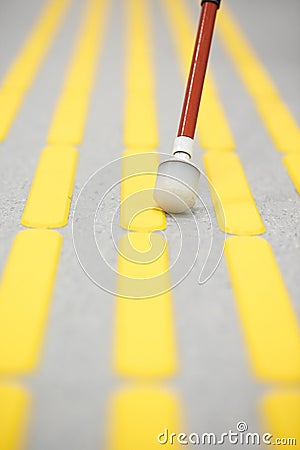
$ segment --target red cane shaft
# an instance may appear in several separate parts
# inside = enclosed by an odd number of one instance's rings
[[[193,139],[194,137],[196,127],[199,108],[206,71],[215,21],[218,4],[211,2],[205,2],[202,7],[201,12],[193,55],[188,81],[186,89],[180,122],[177,136],[186,136]]]

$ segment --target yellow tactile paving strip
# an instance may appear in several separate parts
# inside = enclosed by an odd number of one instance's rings
[[[149,8],[150,4],[148,0],[130,0],[126,17],[126,89],[124,135],[124,143],[133,145],[123,153],[122,170],[120,226],[133,232],[122,237],[119,243],[117,300],[116,307],[114,366],[119,374],[138,377],[169,375],[174,372],[176,365],[176,355],[174,344],[173,321],[171,295],[168,291],[170,281],[168,273],[169,265],[167,247],[167,243],[161,235],[151,235],[151,231],[166,229],[166,214],[155,206],[152,195],[159,158],[154,147],[158,144],[157,127],[157,113],[154,102],[155,92],[151,32],[149,20]],[[149,99],[153,102],[152,118],[149,124],[149,116],[141,114],[138,102]],[[149,126],[147,134],[140,134],[140,130]],[[136,141],[128,139],[131,133],[139,139]],[[155,329],[155,337],[151,331]]]
[[[209,76],[206,78],[201,101],[198,124],[198,132],[200,140],[200,144],[203,149],[215,151],[221,151],[226,152],[235,149],[235,144],[233,136],[227,120],[225,112],[219,100],[217,89],[212,73],[208,72]]]
[[[248,183],[238,156],[234,153],[226,154],[218,152],[206,152],[203,159],[205,170],[207,175],[218,195],[218,199],[213,189],[211,192],[220,229],[230,234],[245,235],[253,235],[260,234],[265,232],[265,228],[255,203]]]
[[[75,176],[78,154],[76,149],[66,145],[81,143],[88,109],[88,101],[94,81],[99,50],[107,12],[108,1],[92,0],[86,4],[85,13],[66,79],[64,89],[59,99],[47,140],[55,145],[46,148],[42,153],[23,215],[21,224],[39,229],[22,231],[15,237],[3,275],[0,288],[0,373],[16,373],[29,372],[36,369],[39,360],[47,316],[62,244],[62,237],[59,233],[41,228],[61,227],[67,224]],[[9,73],[0,96],[6,101],[0,105],[6,107],[0,132],[6,135],[26,90],[32,82],[42,59],[57,29],[69,2],[58,0],[50,4],[24,50]],[[6,388],[0,392],[1,407],[9,410],[4,420],[1,408],[0,448],[4,450],[18,450],[21,444],[19,427],[25,426],[24,408],[26,395]],[[0,119],[3,112],[1,108]]]
[[[124,123],[124,144],[128,149],[152,148],[156,148],[158,144],[158,129],[156,113],[155,96],[155,86],[153,64],[151,41],[147,11],[143,0],[139,2],[133,0],[129,0],[126,5],[126,32],[127,36],[126,43],[125,89],[126,89]]]
[[[93,86],[97,62],[97,57],[107,18],[108,0],[91,0],[86,6],[78,37],[64,84],[64,88],[58,101],[48,135],[47,140],[52,146],[42,153],[32,187],[25,208],[21,223],[26,226],[39,227],[60,227],[66,225],[68,216],[76,169],[77,151],[67,146],[78,144],[82,141],[88,109],[89,98]],[[43,204],[43,194],[47,195]]]
[[[160,437],[163,444],[159,443],[157,438],[166,428],[169,430],[179,430],[181,423],[181,406],[177,395],[170,390],[166,390],[159,387],[157,388],[147,384],[139,387],[134,387],[120,390],[113,395],[110,402],[109,422],[110,420],[109,439],[108,450],[123,450],[136,449],[151,450],[163,448],[179,450],[180,446],[176,441],[172,443],[164,441],[165,437]]]
[[[58,232],[42,229],[63,226],[67,223],[73,188],[78,155],[77,149],[63,144],[76,144],[82,141],[88,106],[88,101],[95,75],[97,60],[109,2],[105,0],[91,0],[86,5],[80,32],[65,82],[64,90],[60,96],[48,137],[48,141],[55,144],[45,149],[42,153],[23,215],[21,224],[39,229],[19,232],[15,238],[4,271],[0,287],[0,374],[30,372],[36,369],[39,361],[41,347],[62,244],[62,237]],[[0,93],[1,100],[0,119],[1,119],[0,138],[5,137],[26,91],[32,83],[41,62],[57,30],[69,2],[59,0],[50,3],[24,49],[9,73],[4,83],[4,87]],[[26,394],[9,387],[0,388],[0,448],[4,450],[18,450],[22,444],[21,428],[25,426],[25,418]]]
[[[51,0],[43,10],[39,18],[35,27],[29,36],[25,44],[9,69],[0,89],[0,141],[5,139],[9,131],[15,117],[23,101],[23,99],[27,91],[33,83],[41,64],[44,59],[51,44],[55,37],[70,4],[70,0]]]
[[[83,137],[88,110],[89,100],[95,79],[97,64],[97,57],[100,47],[107,20],[108,4],[108,0],[93,0],[87,3],[78,38],[66,77],[63,91],[59,99],[53,118],[47,138],[48,144],[69,145],[76,145],[81,143]]]
[[[20,450],[24,442],[26,425],[28,418],[29,402],[30,404],[29,396],[26,390],[16,384],[5,382],[0,383],[0,450]]]
[[[61,227],[67,224],[72,195],[78,156],[78,151],[71,147],[58,146],[56,147],[47,147],[42,151],[38,165],[21,221],[21,224],[28,227],[33,227],[44,228],[42,227],[54,228]]]
[[[240,235],[256,235],[264,232],[265,230],[239,159],[234,153],[220,152],[207,152],[203,158],[206,171],[220,198],[223,209],[222,215],[218,209],[219,201],[215,200],[215,206],[220,228],[229,233]],[[178,52],[183,62],[188,53],[186,49],[192,47],[191,26],[189,18],[184,10],[184,6],[178,11],[180,1],[175,5],[167,0],[163,0],[163,4],[167,6],[166,10],[173,27],[173,33]],[[289,363],[286,367],[282,367],[282,373],[280,374],[276,365],[268,366],[268,370],[264,375],[261,369],[258,374],[272,380],[281,377],[298,379],[298,360],[291,361],[288,351],[285,356]],[[236,238],[235,243],[240,260],[230,267],[233,284],[239,279],[241,264],[247,262],[247,255],[238,250],[243,247],[244,238],[240,238]],[[270,256],[264,271],[267,277],[273,274],[277,270],[279,278],[280,276],[274,257]],[[292,310],[286,317],[286,325],[292,332],[297,326],[295,315]],[[298,348],[298,334],[291,338],[294,354]],[[254,272],[253,280],[255,287],[260,283],[259,273]],[[255,333],[255,323],[248,325],[249,333]],[[238,302],[242,302],[240,289],[235,289],[238,298]],[[255,242],[250,238],[246,238],[250,249]],[[206,126],[206,133],[218,132],[218,126],[215,131]],[[201,125],[202,115],[200,110],[199,122]],[[206,89],[209,84],[207,82],[203,93],[207,93]],[[184,39],[188,39],[188,44],[184,45]],[[208,104],[215,105],[209,98]],[[250,290],[249,295],[256,294]],[[272,347],[276,353],[276,346]],[[257,365],[256,358],[254,354],[254,359]],[[243,282],[239,282],[239,287],[245,280]],[[260,346],[258,343],[255,349]],[[228,250],[226,254],[228,260]],[[288,295],[285,291],[289,303]],[[244,328],[246,324],[242,323]]]
[[[122,169],[121,198],[120,223],[123,228],[133,231],[145,231],[162,230],[166,228],[166,220],[165,213],[160,209],[156,205],[153,198],[153,191],[155,184],[157,168],[159,163],[159,156],[155,151],[144,153],[143,152],[136,154],[135,151],[128,150],[123,153]]]
[[[270,245],[262,239],[246,237],[227,238],[225,249],[225,254],[246,341],[250,361],[256,377],[264,381],[282,383],[300,383],[300,334],[299,327],[289,294],[285,286]],[[247,41],[237,23],[227,9],[223,7],[218,23],[218,28],[220,37],[234,63],[239,74],[255,103],[259,114],[274,143],[278,150],[289,153],[282,159],[299,194],[300,186],[299,174],[300,170],[299,155],[294,153],[300,151],[300,131],[298,126],[266,71]],[[292,391],[283,393],[275,393],[264,398],[261,403],[264,427],[273,435],[270,442],[274,443],[276,438],[283,438],[282,444],[289,448],[294,448],[298,446],[286,444],[286,438],[295,438],[299,442],[298,424],[300,419],[299,393]]]
[[[161,235],[137,232],[123,236],[119,244],[118,274],[119,272],[118,293],[130,298],[117,297],[117,319],[115,325],[115,367],[118,373],[141,377],[162,376],[173,374],[177,366],[173,327],[171,294],[168,290],[170,284],[168,270],[168,258],[167,243]]]
[[[155,171],[158,161],[155,149],[158,143],[154,75],[147,0],[129,0],[127,7],[126,88],[124,142],[128,148],[122,156],[137,155],[133,164],[124,158],[121,193],[121,226],[130,231],[119,243],[119,289],[116,301],[115,355],[114,366],[119,375],[142,378],[172,375],[178,369],[173,324],[172,300],[169,292],[167,242],[162,237],[149,231],[165,229],[166,223],[165,214],[156,208],[147,192],[154,187],[154,175],[143,176],[145,155],[151,156],[150,172]],[[226,241],[226,257],[254,372],[258,377],[267,381],[299,382],[300,374],[299,329],[289,296],[270,246],[262,238],[236,237]],[[69,145],[81,143],[88,110],[88,101],[94,81],[98,51],[107,15],[108,1],[93,0],[88,5],[74,53],[48,136],[49,147],[43,151],[22,220],[23,225],[46,228],[64,226],[67,222],[76,168],[77,150]],[[0,373],[31,371],[37,364],[48,306],[59,258],[62,237],[56,231],[40,230],[25,230],[16,236],[4,273],[0,291]],[[262,233],[264,228],[237,155],[229,151],[234,149],[235,144],[211,74],[209,74],[205,87],[199,128],[202,146],[210,151],[203,157],[207,172],[217,189],[224,207],[228,232],[241,235]],[[113,405],[113,425],[118,433],[113,433],[111,443],[114,449],[134,447],[155,448],[153,437],[160,431],[162,422],[174,430],[179,430],[178,412],[179,406],[173,394],[162,392],[151,380],[150,387],[135,386],[116,395]],[[254,76],[263,83],[267,95],[257,106],[280,150],[284,148],[278,139],[276,124],[279,119],[292,138],[283,142],[290,147],[284,161],[299,193],[298,154],[298,128],[287,109],[281,101],[262,68],[254,65],[246,84],[255,98],[263,94],[253,85]],[[63,15],[59,5],[66,6],[69,2],[53,2],[57,7],[48,21],[48,39],[43,34],[42,45],[34,54],[36,59],[35,73],[25,70],[18,90],[12,90],[9,84],[0,93],[8,112],[4,120],[5,136],[22,101],[27,79],[32,83],[37,69]],[[293,433],[299,416],[299,394],[275,395],[265,400],[264,409],[274,434]],[[6,418],[5,436],[0,430],[0,450],[3,441],[5,450],[14,449],[13,435],[17,440],[27,403],[25,394],[0,384],[0,424],[7,400],[15,409]],[[178,53],[186,70],[193,43],[193,26],[182,1],[162,0],[177,38]],[[146,281],[138,292],[138,299],[120,295],[132,290],[135,281],[144,277]],[[148,279],[158,292],[149,300]],[[130,207],[129,198],[143,193],[141,200]],[[141,422],[142,434],[136,434],[136,416]],[[274,123],[265,117],[276,110]],[[220,125],[217,134],[211,125],[217,120]],[[259,64],[247,51],[246,60]],[[232,37],[232,21],[225,31]],[[148,261],[151,254],[160,256]],[[287,415],[293,428],[286,424]],[[83,64],[87,71],[80,71]]]
[[[159,161],[155,148],[158,144],[157,115],[155,100],[155,84],[151,45],[152,39],[149,18],[149,0],[130,0],[128,4],[126,43],[127,52],[126,65],[126,88],[124,134],[124,143],[129,148],[123,153],[122,169],[120,226],[130,231],[120,239],[119,246],[115,328],[114,333],[114,353],[113,366],[117,374],[130,378],[132,383],[131,388],[114,393],[110,402],[110,424],[108,448],[114,450],[137,448],[152,449],[162,447],[157,441],[157,435],[162,432],[165,425],[177,430],[179,426],[179,402],[174,394],[165,390],[155,381],[160,378],[173,375],[177,368],[177,350],[175,344],[172,300],[170,290],[168,250],[165,237],[152,231],[166,229],[166,218],[164,213],[154,205],[152,196],[156,172]],[[148,379],[148,385],[142,384]]]
[[[36,367],[39,357],[42,339],[55,278],[62,242],[62,237],[57,231],[43,230],[25,230],[18,233],[14,240],[3,275],[0,288],[0,373],[11,372],[28,372]]]
[[[209,180],[212,184],[215,190],[211,190],[212,197],[219,226],[222,231],[239,236],[261,234],[265,232],[265,228],[249,185],[240,160],[237,154],[233,153],[211,152],[206,152],[203,157],[203,163]],[[218,199],[216,196],[217,191]]]
[[[270,442],[274,443],[277,438],[281,439],[280,444],[286,448],[298,449],[300,441],[300,429],[299,425],[300,421],[300,391],[296,389],[283,389],[266,396],[262,399],[261,408],[263,422],[266,428],[273,436]],[[293,441],[286,441],[289,439],[293,439]]]
[[[277,149],[283,152],[300,152],[300,130],[295,120],[280,95],[270,76],[257,57],[234,18],[227,8],[223,7],[218,24],[218,28],[221,40],[235,65],[240,76],[255,102],[258,111]]]
[[[225,247],[225,253],[232,284],[235,293],[242,326],[247,344],[249,354],[254,372],[261,379],[268,381],[293,382],[300,381],[300,331],[294,310],[271,248],[265,240],[255,237],[232,237],[227,239]]]
[[[199,113],[198,128],[201,146],[208,150],[233,150],[235,147],[235,143],[226,117],[224,111],[217,94],[217,90],[212,77],[208,70],[203,92],[203,96]],[[181,0],[175,2],[171,0],[161,0],[170,27],[177,52],[179,56],[183,74],[185,78],[190,65],[196,31],[195,24],[188,13],[185,3]],[[212,126],[217,123],[217,127]]]
[[[47,139],[47,143],[54,145],[77,145],[81,143],[83,138],[85,123],[88,111],[89,100],[87,92],[82,92],[70,89],[62,93],[59,99],[51,127]]]
[[[286,154],[283,158],[283,162],[296,189],[299,195],[300,195],[300,154]]]
[[[300,128],[281,96],[268,73],[256,55],[233,16],[225,7],[218,28],[223,43],[234,64],[236,69],[254,101],[258,112],[276,148],[280,151],[288,154],[300,152]],[[297,165],[292,168],[290,164],[284,160],[285,165],[298,193],[299,193],[299,175],[296,174]]]
[[[56,232],[38,229],[20,232],[16,237],[5,269],[0,290],[1,325],[0,335],[1,371],[16,372],[28,371],[34,369],[37,363],[48,306],[55,279],[56,268],[58,263],[62,241],[62,236]],[[74,181],[77,159],[77,149],[61,146],[50,146],[43,151],[22,218],[22,225],[38,228],[46,228],[63,226],[67,223]],[[78,41],[75,50],[79,62],[83,63],[83,53],[87,49],[89,57],[87,61],[91,70],[95,67],[96,51],[98,49],[100,33],[108,4],[106,0],[92,0],[87,4]],[[81,68],[77,65],[77,60],[73,58],[68,80],[75,88],[76,70]],[[86,80],[92,80],[91,72],[85,72]],[[87,96],[91,86],[85,85],[85,92]],[[69,119],[66,114],[61,120]],[[97,44],[92,42],[97,39]]]
[[[300,340],[299,327],[295,313],[292,307],[292,302],[284,285],[281,275],[271,248],[267,242],[259,238],[239,237],[227,239],[225,250],[225,254],[233,287],[236,297],[250,358],[254,372],[258,377],[267,381],[292,382],[300,382]],[[294,119],[285,105],[267,73],[247,42],[237,24],[227,9],[223,7],[218,23],[219,34],[245,85],[254,99],[259,113],[275,144],[279,150],[287,152],[294,152],[299,150],[299,129]],[[297,168],[299,155],[289,154],[283,159],[296,188],[298,179]],[[237,183],[238,189],[240,194],[241,183]]]
[[[148,299],[129,299],[118,297],[117,302],[117,318],[115,326],[115,347],[114,366],[117,373],[127,376],[136,377],[153,377],[173,375],[177,367],[177,357],[174,345],[174,333],[172,319],[172,306],[170,293],[164,293]]]
[[[165,214],[155,206],[152,193],[155,183],[155,173],[160,159],[155,154],[158,143],[158,129],[155,100],[155,81],[153,65],[152,43],[149,25],[149,4],[144,0],[139,1],[129,0],[126,10],[126,29],[125,96],[124,127],[124,144],[128,149],[123,153],[121,195],[121,226],[126,229],[134,231],[146,231],[162,229],[166,227]]]

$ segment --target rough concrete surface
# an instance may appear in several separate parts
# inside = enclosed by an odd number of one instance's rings
[[[95,286],[83,272],[77,260],[72,243],[71,220],[61,231],[64,241],[45,337],[40,368],[35,374],[13,378],[29,388],[33,403],[29,427],[28,450],[92,450],[106,447],[108,400],[116,388],[127,384],[113,373],[111,361],[114,321],[114,297]],[[174,316],[180,365],[178,376],[163,381],[163,386],[172,386],[182,400],[186,432],[222,432],[234,427],[239,420],[245,420],[252,431],[261,429],[258,407],[262,395],[271,391],[273,386],[257,382],[252,374],[224,258],[218,269],[206,285],[198,285],[199,263],[173,291]],[[300,259],[300,200],[274,146],[257,114],[252,100],[240,80],[219,39],[215,36],[210,64],[216,79],[219,92],[237,144],[237,149],[267,231],[264,236],[272,246],[299,319],[300,315],[299,263]],[[59,33],[16,119],[7,139],[0,145],[0,222],[0,269],[3,269],[13,238],[21,228],[20,220],[40,152],[45,145],[45,139],[55,103],[60,91],[65,69],[84,2],[75,0]],[[100,59],[96,85],[93,93],[84,141],[81,146],[71,212],[81,187],[94,171],[120,156],[124,148],[122,143],[124,87],[124,2],[112,1],[112,12]],[[300,119],[299,85],[300,75],[300,3],[296,0],[287,2],[270,0],[258,1],[223,0],[228,2],[261,60],[267,68],[298,123]],[[157,98],[160,140],[159,151],[169,153],[175,135],[184,88],[180,69],[159,0],[152,0],[151,5],[157,86]],[[0,73],[2,77],[32,25],[40,7],[39,0],[3,0],[0,5]],[[173,219],[168,219],[169,226],[166,233],[171,256],[177,240]],[[195,14],[195,27],[198,15],[198,2],[190,0],[186,4]],[[117,193],[107,208],[116,208],[118,201]],[[181,220],[181,228],[188,233],[189,221]],[[195,160],[201,165],[201,149],[197,148]]]

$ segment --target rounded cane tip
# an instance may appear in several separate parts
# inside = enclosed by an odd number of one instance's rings
[[[200,176],[200,171],[195,165],[186,160],[182,160],[175,157],[174,158],[163,162],[159,165],[154,192],[154,198],[159,207],[168,213],[181,213],[193,207],[197,197],[196,192],[198,188]]]

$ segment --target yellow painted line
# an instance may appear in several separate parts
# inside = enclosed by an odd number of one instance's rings
[[[76,145],[82,142],[88,111],[89,102],[96,75],[98,53],[103,39],[105,27],[106,29],[109,0],[91,0],[86,3],[86,8],[80,28],[79,34],[69,66],[66,76],[62,93],[58,101],[50,128],[48,133],[47,142],[51,144],[66,145]]]
[[[158,146],[158,128],[156,116],[154,66],[152,51],[151,32],[149,24],[149,5],[148,0],[129,0],[126,4],[126,57],[125,80],[126,93],[125,104],[124,127],[124,145],[129,148],[154,148]]]
[[[9,383],[0,383],[0,450],[19,450],[23,447],[28,418],[29,400],[29,396],[26,390],[20,386]]]
[[[203,157],[204,166],[208,177],[218,195],[218,197],[212,188],[211,193],[219,226],[221,230],[231,234],[244,235],[254,235],[264,233],[265,229],[240,161],[238,157],[235,153],[225,152],[207,152]]]
[[[286,448],[299,449],[300,443],[300,390],[288,390],[275,392],[264,397],[261,403],[261,407],[265,428],[269,433],[273,434],[272,443],[275,442],[275,438],[283,439],[281,443]],[[295,443],[284,441],[283,440],[289,438],[295,438]]]
[[[169,275],[168,271],[169,267],[167,247],[167,242],[161,235],[154,233],[143,233],[135,232],[123,236],[119,243],[118,272],[116,311],[115,336],[114,365],[118,374],[141,377],[162,376],[172,375],[176,370],[177,362],[174,338],[172,305],[171,300]]]
[[[177,396],[171,391],[161,389],[163,388],[148,385],[125,389],[116,392],[110,400],[110,413],[109,434],[108,432],[109,441],[107,446],[109,450],[128,450],[135,449],[152,450],[164,448],[171,449],[178,449],[182,446],[175,440],[171,444],[169,434],[173,432],[179,433],[181,426],[182,407]],[[169,430],[168,436],[164,434],[165,428]],[[160,434],[160,439],[162,443],[157,442]],[[169,440],[165,443],[166,438]]]
[[[122,167],[121,198],[120,223],[123,228],[133,231],[145,231],[162,230],[166,228],[166,217],[164,212],[156,206],[153,197],[153,191],[155,184],[157,169],[159,162],[159,156],[154,152],[141,152],[136,154],[129,150],[123,153]]]
[[[201,146],[208,150],[216,150],[225,151],[234,150],[235,144],[228,121],[219,98],[215,84],[209,69],[204,86],[198,122],[198,129]],[[180,59],[184,76],[186,76],[191,61],[196,31],[196,24],[194,19],[189,14],[184,0],[178,0],[175,2],[171,0],[161,0],[164,7],[171,30],[176,49]]]
[[[52,0],[45,6],[37,23],[20,52],[9,69],[2,83],[0,90],[0,141],[5,140],[14,119],[22,103],[24,95],[33,82],[49,48],[55,37],[65,15],[70,2],[69,0]]]
[[[285,165],[291,179],[299,195],[300,195],[300,155],[296,154],[288,154],[283,157],[283,161]]]
[[[219,18],[218,23],[218,28],[221,39],[237,70],[246,87],[254,100],[258,111],[277,149],[284,152],[300,152],[300,129],[288,108],[281,97],[269,74],[259,60],[233,16],[226,8],[222,8],[222,13]]]
[[[74,148],[61,146],[53,147],[49,146],[42,151],[34,178],[21,220],[21,224],[28,227],[43,228],[43,227],[54,228],[61,227],[67,224],[72,195],[76,169],[78,156],[78,151]]]
[[[287,291],[270,245],[263,239],[256,237],[232,237],[226,240],[225,249],[225,254],[232,284],[235,294],[240,317],[252,366],[255,373],[259,378],[267,381],[288,382],[300,382],[300,335],[298,323]]]
[[[37,364],[45,328],[50,299],[52,291],[62,243],[62,236],[54,230],[26,230],[18,233],[14,240],[2,278],[0,289],[0,373],[25,372],[33,370]]]

